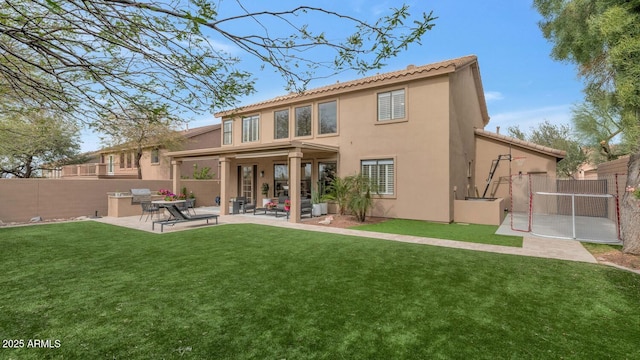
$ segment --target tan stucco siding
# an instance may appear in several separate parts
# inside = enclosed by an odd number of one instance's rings
[[[232,120],[233,124],[232,139],[233,143],[229,145],[221,145],[225,148],[240,146],[266,144],[276,144],[279,142],[286,142],[294,140],[311,141],[315,143],[324,144],[335,146],[338,142],[337,138],[340,133],[340,114],[338,117],[338,132],[334,134],[319,134],[318,125],[318,105],[325,102],[336,101],[337,110],[339,115],[341,106],[341,101],[336,97],[329,97],[288,104],[284,106],[272,107],[268,107],[254,112],[241,114],[231,118],[226,118],[222,121]],[[311,106],[311,135],[307,136],[295,136],[295,108]],[[255,115],[259,116],[259,135],[257,141],[242,142],[243,118]],[[289,126],[288,137],[284,138],[275,139],[275,111],[289,110]],[[220,140],[224,136],[221,131]]]
[[[474,164],[476,160],[476,153],[474,137],[474,128],[483,127],[483,119],[479,104],[477,89],[471,66],[450,75],[451,86],[450,91],[450,133],[449,142],[450,160],[449,169],[450,181],[447,191],[452,195],[449,202],[451,218],[453,221],[453,201],[464,199],[468,190],[474,182]]]
[[[486,181],[489,175],[492,160],[497,159],[499,155],[506,155],[511,154],[513,161],[501,161],[494,175],[487,193],[487,197],[496,197],[505,199],[505,205],[510,206],[509,181],[511,175],[517,175],[521,172],[524,175],[531,173],[543,173],[555,178],[557,158],[517,146],[508,144],[481,136],[476,136],[476,140],[477,161],[475,170],[477,175],[476,180],[477,190],[481,196],[486,186]],[[522,157],[526,158],[522,161],[518,161],[514,160]]]
[[[340,116],[340,158],[339,169],[341,176],[359,173],[361,160],[378,159],[394,159],[395,176],[395,194],[378,200],[373,215],[414,219],[425,219],[448,222],[447,212],[441,208],[449,203],[447,192],[442,190],[448,186],[448,111],[448,84],[447,75],[413,82],[406,84],[373,89],[341,97]],[[405,88],[406,118],[398,121],[377,122],[377,93]]]

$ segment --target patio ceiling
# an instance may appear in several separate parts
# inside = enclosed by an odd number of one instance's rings
[[[217,159],[221,157],[241,159],[287,156],[291,150],[299,150],[305,154],[314,153],[339,153],[339,147],[330,145],[321,144],[299,141],[291,141],[267,144],[250,145],[229,147],[208,148],[191,150],[177,151],[167,153],[173,160],[184,161],[190,161],[212,159]]]

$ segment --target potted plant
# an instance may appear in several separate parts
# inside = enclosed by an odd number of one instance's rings
[[[263,196],[263,206],[266,206],[266,204],[271,202],[271,200],[272,199],[268,198],[269,190],[269,185],[267,182],[263,182],[261,186],[261,192]]]
[[[284,210],[286,211],[290,211],[290,204],[291,204],[289,199],[286,199],[284,203]]]
[[[193,191],[190,191],[187,198],[187,203],[189,207],[194,208],[195,208],[195,203],[196,199],[194,194]]]
[[[328,208],[327,197],[326,197],[324,184],[322,181],[318,181],[317,189],[318,197],[318,204],[320,207],[320,214],[325,216],[328,212]]]
[[[320,202],[321,204],[321,199],[319,191],[315,190],[312,190],[311,198],[312,208],[312,216],[321,216],[321,207]]]

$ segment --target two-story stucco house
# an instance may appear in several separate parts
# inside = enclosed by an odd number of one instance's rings
[[[91,162],[75,165],[67,165],[46,177],[54,178],[89,178],[112,179],[134,179],[138,177],[138,168],[135,163],[136,147],[126,144],[102,149],[96,152]],[[140,167],[143,180],[168,180],[172,178],[172,168],[170,164],[170,160],[165,154],[169,151],[161,145],[147,146],[142,149],[142,156],[140,160]],[[221,124],[215,124],[179,131],[178,134],[183,137],[184,141],[181,145],[184,150],[188,150],[220,146],[221,137],[220,132]],[[208,174],[217,178],[218,164],[216,159],[204,159],[186,164],[181,168],[181,174],[186,178],[192,178],[196,171],[201,172],[204,167],[211,169]]]
[[[473,55],[422,66],[409,66],[405,69],[291,94],[217,114],[222,120],[221,147],[171,152],[174,166],[174,187],[179,186],[180,168],[184,162],[213,157],[219,159],[222,205],[235,196],[244,196],[258,203],[262,199],[261,184],[270,184],[269,198],[287,194],[292,198],[291,221],[299,221],[298,203],[300,198],[308,196],[319,181],[331,176],[346,176],[364,172],[377,183],[379,189],[371,215],[443,222],[453,222],[455,199],[465,199],[465,190],[476,186],[476,129],[483,129],[489,121],[477,58]],[[226,214],[229,208],[222,206],[221,213]]]

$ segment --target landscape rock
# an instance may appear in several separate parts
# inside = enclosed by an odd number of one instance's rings
[[[30,222],[34,223],[35,222],[39,222],[43,221],[42,217],[38,216],[36,217],[34,217],[30,219]]]

